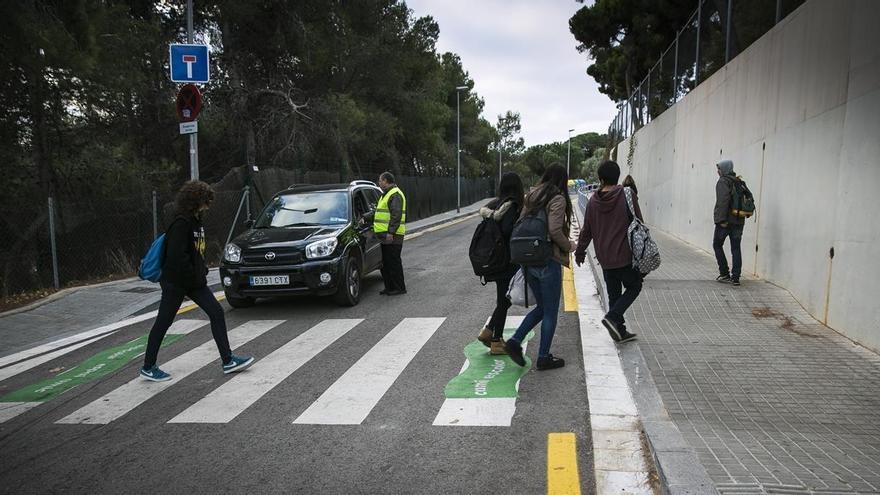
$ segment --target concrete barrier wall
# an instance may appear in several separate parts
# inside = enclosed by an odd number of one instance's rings
[[[744,270],[788,289],[814,317],[867,347],[880,351],[880,0],[809,0],[741,54],[635,135],[635,152],[631,173],[636,180],[647,222],[711,253],[716,162],[730,158],[757,198],[757,214],[746,223],[743,241]],[[618,145],[617,156],[625,172],[629,140]]]

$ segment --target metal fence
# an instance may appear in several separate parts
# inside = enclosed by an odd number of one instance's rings
[[[786,16],[802,4],[804,0],[697,0],[697,7],[685,25],[679,30],[673,43],[663,52],[626,101],[620,104],[618,113],[610,125],[608,132],[612,147],[630,136],[641,127],[657,117],[744,50]]]
[[[140,260],[157,234],[162,233],[174,216],[174,195],[147,190],[122,197],[83,200],[52,198],[40,207],[20,208],[13,224],[17,232],[0,232],[11,243],[0,254],[0,298],[43,289],[76,285],[136,275]],[[214,186],[215,200],[203,220],[208,241],[206,257],[209,263],[218,263],[228,235],[245,231],[245,218],[256,216],[275,193],[295,183],[337,183],[351,181],[354,177],[340,178],[339,174],[323,173],[302,173],[278,169],[248,175],[239,167]],[[407,217],[410,222],[456,208],[455,177],[398,177],[398,183],[407,196]],[[462,178],[461,204],[467,205],[494,194],[495,178],[466,179]],[[241,202],[246,187],[250,189],[249,201]],[[240,206],[243,210],[237,222],[232,223]]]

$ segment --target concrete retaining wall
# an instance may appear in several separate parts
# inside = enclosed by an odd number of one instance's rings
[[[716,164],[720,159],[731,159],[756,196],[758,214],[747,222],[743,240],[744,270],[788,289],[814,317],[867,347],[880,351],[880,2],[872,0],[810,0],[741,54],[635,135],[636,149],[631,172],[638,184],[643,211],[649,224],[711,252]],[[617,155],[625,173],[629,140],[618,145]]]

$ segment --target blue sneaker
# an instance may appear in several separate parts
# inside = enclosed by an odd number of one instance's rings
[[[140,376],[148,380],[158,382],[171,380],[171,375],[165,372],[158,368],[159,367],[155,365],[148,369],[144,368],[140,368]]]
[[[251,365],[254,361],[254,358],[249,356],[237,356],[233,354],[228,362],[224,363],[222,367],[224,374],[227,374],[240,371],[245,369]]]

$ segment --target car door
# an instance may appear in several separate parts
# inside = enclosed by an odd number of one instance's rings
[[[362,189],[355,190],[354,197],[355,225],[357,226],[359,236],[362,246],[364,246],[364,265],[363,269],[364,273],[368,273],[378,267],[381,262],[381,245],[372,232],[372,222],[365,218],[370,211],[375,209],[375,202],[371,201],[370,189]]]

